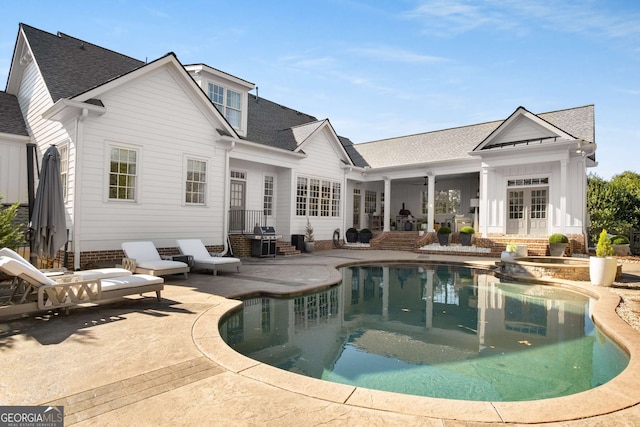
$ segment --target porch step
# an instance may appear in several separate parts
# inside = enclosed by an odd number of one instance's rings
[[[389,232],[385,232],[375,237],[372,241],[372,248],[384,250],[412,251],[419,247],[418,243],[421,238],[417,231],[391,231]]]
[[[282,256],[288,256],[301,254],[301,251],[297,250],[294,246],[286,242],[277,241],[276,250],[276,254]]]

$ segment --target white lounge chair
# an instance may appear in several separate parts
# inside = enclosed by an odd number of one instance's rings
[[[134,274],[131,271],[124,268],[98,268],[100,269],[95,269],[75,271],[73,274],[81,276],[86,280],[92,279],[107,278],[120,277]],[[4,248],[0,249],[0,256],[4,256],[12,258],[24,264],[29,268],[33,267],[31,263],[16,252],[9,248]],[[55,269],[39,270],[46,276],[53,279],[62,275],[69,274],[64,268],[60,269]]]
[[[0,316],[9,316],[53,309],[68,308],[85,303],[98,303],[128,295],[156,292],[156,297],[160,300],[164,282],[163,278],[139,274],[133,275],[129,273],[123,276],[103,278],[91,277],[100,274],[95,271],[86,275],[71,273],[50,277],[30,264],[10,256],[0,255],[0,272],[15,278],[13,292],[6,303],[0,306]]]
[[[221,267],[235,266],[238,273],[240,270],[241,260],[237,258],[231,257],[212,256],[208,251],[200,239],[182,239],[176,241],[180,252],[184,255],[188,255],[193,257],[193,269],[199,269],[212,270],[213,274],[217,276],[217,270]]]
[[[124,268],[128,269],[136,273],[148,274],[154,276],[158,276],[182,273],[188,279],[189,266],[184,262],[162,259],[153,243],[149,241],[143,241],[141,242],[126,242],[122,243],[122,248],[125,254],[122,264]]]

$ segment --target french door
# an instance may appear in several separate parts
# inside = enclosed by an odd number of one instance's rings
[[[230,180],[230,206],[229,231],[237,233],[247,231],[253,231],[245,229],[245,215],[246,217],[245,203],[246,181]]]
[[[507,234],[530,235],[544,235],[548,234],[548,188],[529,188],[508,190]]]

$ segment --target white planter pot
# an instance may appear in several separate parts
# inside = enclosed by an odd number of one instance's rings
[[[592,284],[598,286],[611,286],[615,279],[617,268],[617,259],[610,257],[598,257],[592,256],[590,259],[590,279]]]
[[[424,230],[420,230],[419,232],[419,236],[423,236],[424,234]]]
[[[507,260],[511,260],[517,256],[517,254],[516,252],[508,251],[503,251],[501,254],[501,260],[503,261]]]

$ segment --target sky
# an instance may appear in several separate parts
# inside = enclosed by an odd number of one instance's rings
[[[536,114],[594,104],[598,166],[589,170],[606,180],[623,171],[640,171],[640,2],[633,0],[475,0],[388,0],[372,1],[358,0],[250,1],[86,0],[80,1],[0,0],[0,85],[4,91],[20,22],[54,34],[61,32],[143,61],[151,61],[173,51],[183,64],[203,63],[256,84],[259,96],[330,122],[338,134],[357,143],[505,119],[520,106]]]

